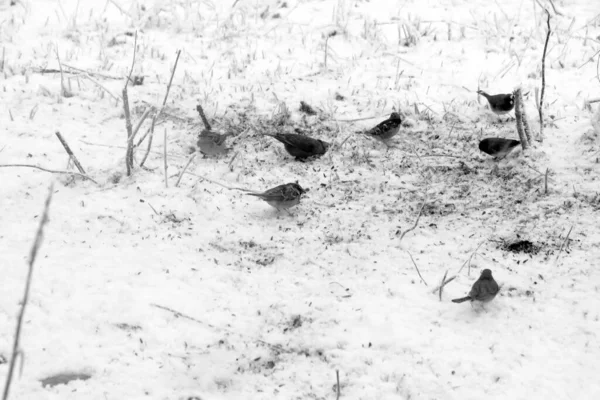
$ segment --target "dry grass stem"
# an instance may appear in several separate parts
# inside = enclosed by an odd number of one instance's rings
[[[39,166],[28,164],[4,164],[0,166],[0,168],[5,167],[22,167],[38,169],[46,172],[59,174],[72,175],[81,177],[87,180],[89,180],[98,185],[98,182],[86,175],[81,173],[69,171],[64,171],[47,169]]]
[[[565,238],[565,239],[561,245],[559,252],[557,255],[555,262],[557,262],[563,249],[567,243],[570,235],[574,226],[572,225],[569,230]]]
[[[163,153],[164,169],[164,173],[165,187],[168,188],[168,184],[167,167],[168,167],[167,162],[167,130],[165,127],[164,132],[164,144]]]
[[[178,187],[183,176],[189,166],[195,158],[196,157],[196,153],[193,153],[189,158],[186,164],[180,173],[177,181],[175,187]]]
[[[6,378],[2,399],[7,400],[9,396],[10,387],[16,364],[17,355],[24,354],[20,348],[20,339],[22,326],[26,307],[28,302],[31,285],[33,269],[38,252],[43,240],[43,235],[44,227],[48,221],[48,215],[53,193],[53,184],[51,184],[44,204],[44,208],[29,255],[28,264],[28,270],[23,297],[16,325],[11,357]]]
[[[87,174],[77,158],[72,151],[69,146],[65,139],[62,136],[59,131],[56,131],[55,134],[56,135],[63,146],[65,150],[72,160],[80,173],[83,175]]]
[[[410,252],[408,251],[407,251],[416,270],[420,278],[427,287],[428,285],[422,276],[419,269]]]
[[[543,141],[543,131],[544,127],[543,114],[543,105],[545,90],[545,61],[547,50],[549,40],[551,32],[550,19],[550,13],[546,10],[547,16],[547,33],[544,47],[543,51],[542,62],[542,66],[541,77],[542,83],[540,97],[540,101],[538,105],[538,109],[540,126],[540,141],[544,142]]]
[[[171,308],[157,304],[151,303],[152,306],[169,312],[173,313],[175,317],[179,318],[183,318],[197,323],[208,327],[217,331],[222,331],[232,335],[238,336],[238,337],[250,339],[251,341],[255,341],[264,345],[280,353],[285,353],[290,352],[285,350],[282,346],[278,345],[274,345],[260,339],[249,338],[244,335],[237,332],[228,330],[200,320],[182,313]]]
[[[401,242],[404,236],[409,232],[415,229],[417,226],[426,202],[424,201],[421,207],[414,224],[413,226],[402,233],[400,238],[399,241],[400,242]]]
[[[527,134],[525,130],[524,120],[526,119],[526,116],[523,104],[523,98],[521,88],[518,88],[513,92],[515,100],[515,111],[517,131],[520,139],[523,150],[528,149],[530,144],[528,138]]]
[[[339,370],[336,370],[336,400],[339,400],[341,395],[340,381],[339,376]]]

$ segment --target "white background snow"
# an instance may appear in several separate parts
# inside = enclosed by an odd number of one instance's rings
[[[584,104],[600,96],[600,4],[592,0],[554,0],[558,15],[547,1],[397,1],[305,0],[275,1],[92,1],[6,0],[0,4],[0,104],[0,164],[31,164],[50,169],[75,171],[54,132],[61,132],[95,183],[29,168],[0,167],[0,382],[4,383],[27,270],[27,258],[50,181],[57,180],[44,241],[36,264],[21,340],[26,362],[12,384],[10,399],[335,399],[336,370],[340,371],[341,399],[600,399],[600,261],[598,132],[591,126],[598,103]],[[534,92],[539,86],[547,17],[540,4],[550,9],[552,30],[546,62],[545,140],[524,154],[520,148],[497,165],[476,147],[483,136],[517,138],[514,117],[498,119],[475,93],[478,87],[497,94],[522,86],[531,127],[539,131]],[[139,39],[133,74],[146,77],[143,86],[128,86],[134,124],[148,106],[161,105],[178,48],[182,50],[164,115],[156,129],[148,166],[125,177],[125,122],[120,95],[132,62],[135,30]],[[293,132],[293,127],[334,144],[334,149],[319,159],[304,163],[293,160],[278,142],[261,135],[261,128],[280,120],[286,108],[291,114],[281,131]],[[237,130],[228,155],[215,158],[196,157],[178,187],[174,186],[202,127],[194,107],[201,103],[217,131]],[[289,216],[231,187],[263,190],[294,180],[311,190]],[[490,268],[503,289],[484,312],[449,300],[466,295],[482,268]],[[396,109],[408,117],[391,150],[355,132],[374,126]],[[43,388],[40,380],[60,373],[86,373],[92,378]],[[520,238],[539,245],[538,254],[509,253],[503,245]],[[65,85],[74,96],[62,97],[60,73],[41,73],[41,69],[58,69],[57,52],[65,71]],[[169,187],[165,189],[162,158],[164,130],[168,136]],[[445,274],[458,277],[444,288],[441,302],[435,289]],[[299,111],[300,100],[314,106],[320,115],[308,117]],[[401,233],[412,227],[423,202],[427,203],[416,228],[399,241]],[[170,308],[196,320],[180,317],[155,305]],[[546,168],[549,172],[548,193],[543,193]],[[428,285],[419,279],[409,251]],[[139,163],[146,143],[135,154]]]

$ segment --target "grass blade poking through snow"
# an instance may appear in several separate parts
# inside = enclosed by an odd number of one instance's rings
[[[21,304],[21,308],[18,317],[13,344],[12,353],[7,376],[6,379],[2,400],[7,400],[9,395],[10,387],[15,367],[17,356],[23,352],[19,348],[21,330],[26,306],[28,302],[33,270],[33,266],[39,249],[43,239],[43,233],[44,227],[48,221],[48,213],[50,204],[52,199],[53,189],[53,184],[51,184],[45,201],[44,208],[38,227],[34,241],[30,251],[28,263],[28,271],[24,294]]]

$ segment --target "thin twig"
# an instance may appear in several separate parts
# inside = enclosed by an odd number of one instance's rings
[[[133,169],[133,141],[134,135],[132,127],[130,110],[128,96],[127,88],[132,75],[135,63],[137,50],[137,32],[136,30],[134,41],[134,49],[130,71],[125,83],[124,87],[122,91],[123,103],[125,117],[127,137],[126,164],[127,172],[127,176],[130,176]]]
[[[415,229],[416,228],[423,210],[426,203],[424,200],[417,217],[413,226],[402,233],[400,238],[399,241],[400,242],[401,242],[404,236],[409,232]]]
[[[542,84],[540,98],[540,102],[538,106],[538,110],[540,122],[540,141],[544,142],[543,141],[543,130],[544,126],[543,115],[543,104],[545,89],[545,61],[547,49],[548,44],[551,32],[550,21],[550,14],[546,8],[547,18],[547,32],[546,39],[543,52],[542,61],[542,73],[541,71]]]
[[[142,160],[140,163],[140,167],[143,167],[148,157],[151,150],[153,139],[153,137],[157,116],[160,111],[157,111],[152,121],[150,129],[150,135],[148,141],[148,145],[146,151]]]
[[[144,112],[140,118],[140,119],[135,127],[132,131],[132,135],[128,142],[132,143],[143,123],[152,110],[152,107],[147,107]],[[133,146],[134,148],[139,146],[143,140],[137,143],[137,145]]]
[[[72,175],[79,176],[85,179],[89,180],[98,185],[98,184],[95,180],[84,174],[83,174],[76,172],[68,171],[52,170],[44,168],[39,166],[27,164],[1,164],[0,168],[5,167],[25,167],[38,169],[46,172],[60,174]]]
[[[81,76],[89,80],[96,85],[102,89],[112,97],[112,98],[116,100],[116,104],[118,105],[118,103],[121,99],[119,97],[114,94],[91,76],[88,74],[82,74]]]
[[[231,172],[233,172],[233,164],[239,153],[240,152],[236,152],[233,156],[228,164],[228,167]]]
[[[441,284],[435,287],[431,292],[431,293],[435,293],[439,291],[442,286],[444,286],[444,287],[455,279],[456,279],[457,276],[456,275],[448,279],[443,282],[443,285]]]
[[[574,226],[572,225],[568,232],[568,233],[565,238],[565,239],[561,245],[560,250],[559,248],[559,252],[557,255],[555,262],[557,262],[562,251],[565,246],[565,245],[568,241],[570,234]]]
[[[522,148],[524,150],[528,149],[530,144],[528,139],[529,139],[526,131],[524,121],[526,118],[526,116],[523,104],[523,98],[521,88],[518,88],[513,92],[515,104],[514,110],[515,108],[516,125]]]
[[[126,161],[127,176],[131,175],[133,167],[133,151],[132,138],[133,140],[132,129],[131,116],[130,112],[128,96],[127,87],[126,83],[122,91],[122,96],[126,127],[127,138],[126,155],[125,161]]]
[[[68,91],[65,86],[64,79],[63,70],[58,51],[58,46],[55,46],[55,51],[60,70],[61,82],[61,96],[64,97],[68,98],[73,97],[73,94]]]
[[[154,130],[156,122],[162,113],[165,107],[168,97],[173,80],[176,69],[181,52],[181,50],[178,50],[174,66],[172,70],[168,86],[161,106],[155,114],[152,121],[149,140],[147,150],[141,163],[140,162],[140,167],[144,167],[143,166],[150,152]]]
[[[129,74],[126,81],[125,86],[127,86],[131,79],[131,75],[132,75],[135,63],[137,50],[137,30],[135,31],[134,42],[134,50],[133,55],[132,62]]]
[[[468,276],[470,276],[470,270],[472,258],[476,255],[479,249],[486,241],[487,240],[485,240],[481,242],[475,250],[476,251],[472,252],[468,260],[466,261],[465,262],[459,270],[457,274],[457,275],[460,274],[460,273],[464,267],[464,266],[468,264]]]
[[[168,188],[168,184],[167,167],[167,130],[165,127],[164,132],[164,146],[163,153],[164,167],[164,171],[165,187]]]
[[[21,306],[17,321],[12,349],[12,353],[3,393],[2,399],[7,400],[8,398],[13,375],[16,364],[16,359],[19,354],[23,354],[20,348],[20,338],[25,310],[28,302],[34,263],[43,239],[43,235],[44,227],[48,221],[48,215],[53,193],[53,184],[51,184],[45,201],[44,208],[36,233],[33,244],[30,250],[28,265],[28,270],[23,298],[21,302]]]
[[[549,168],[546,169],[544,184],[544,194],[547,195],[548,193],[548,178]]]
[[[59,131],[56,131],[55,134],[58,138],[67,153],[73,161],[75,165],[81,174],[85,175],[86,173],[79,161],[70,148],[68,144]]]
[[[182,178],[187,169],[197,155],[196,153],[193,153],[189,158],[186,164],[180,173],[177,181],[175,187],[178,187]]]
[[[418,274],[420,278],[427,287],[428,285],[420,273],[419,269],[410,252],[408,251],[407,251],[415,268],[416,269]]]
[[[444,286],[445,286],[447,274],[448,274],[448,270],[447,269],[442,279],[439,289],[439,301],[442,301],[442,295]]]
[[[227,189],[230,190],[237,190],[245,192],[252,192],[254,191],[248,189],[236,187],[232,187],[222,184],[218,182],[197,174],[187,171],[185,172],[188,174],[194,176],[198,178],[212,183]]]
[[[159,305],[160,304],[151,303],[152,306],[172,313],[177,317],[183,318],[211,328],[218,331],[223,331],[242,338],[246,338],[248,337],[238,332],[228,330],[225,328],[218,327],[214,325],[197,319],[165,306]],[[259,339],[252,338],[248,338],[248,339],[256,341],[280,353],[286,351],[282,346],[278,345],[274,345],[263,340]]]
[[[336,388],[336,400],[339,400],[341,395],[340,381],[339,378],[339,370],[336,370],[336,379],[337,383]]]

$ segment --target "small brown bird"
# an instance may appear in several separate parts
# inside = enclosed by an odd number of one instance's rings
[[[246,193],[249,195],[258,197],[265,201],[270,205],[278,210],[283,210],[287,211],[287,209],[296,205],[300,202],[301,195],[307,192],[309,190],[303,188],[296,182],[294,183],[289,183],[277,186],[262,193]]]
[[[221,134],[211,131],[203,130],[198,139],[197,144],[201,153],[211,156],[225,153],[230,150],[225,146],[225,141],[227,137],[232,135],[232,133]]]
[[[520,141],[516,140],[500,138],[486,138],[481,140],[479,144],[479,149],[483,152],[496,158],[496,159],[500,159],[506,157],[514,148],[520,144]]]
[[[270,134],[267,133],[263,135],[272,137],[284,144],[286,151],[297,159],[302,160],[314,156],[319,156],[326,153],[330,145],[329,143],[321,140],[298,134],[283,134],[285,133]]]
[[[503,115],[508,113],[514,108],[515,102],[514,98],[514,94],[504,94],[490,95],[480,89],[477,93],[485,97],[489,104],[492,111],[498,115]]]
[[[380,141],[389,147],[387,141],[398,133],[402,122],[402,119],[399,113],[393,112],[388,119],[380,123],[373,128],[365,132],[363,132],[364,134]]]
[[[468,296],[452,300],[452,302],[461,303],[466,301],[486,303],[494,299],[499,291],[499,287],[492,275],[491,269],[484,269],[481,274],[478,280],[474,283]]]

